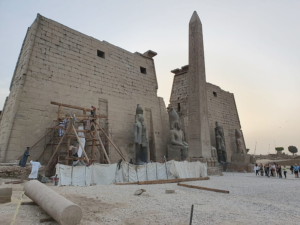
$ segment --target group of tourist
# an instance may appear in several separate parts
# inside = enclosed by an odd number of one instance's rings
[[[262,175],[260,176],[277,177],[282,178],[282,171],[286,180],[287,172],[287,168],[285,164],[282,168],[282,166],[274,163],[270,164],[265,164],[264,166],[261,162],[261,164],[256,164],[254,167],[254,169],[256,176]],[[299,162],[299,167],[296,163],[293,167],[293,165],[290,166],[291,173],[295,175],[295,178],[299,178],[299,174],[300,164]]]

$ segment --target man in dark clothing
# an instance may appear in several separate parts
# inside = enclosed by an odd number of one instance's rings
[[[29,153],[29,148],[28,146],[24,153],[19,163],[19,166],[24,167],[26,167],[26,164],[28,156],[30,156]]]
[[[295,166],[291,165],[290,170],[291,170],[291,174],[295,173],[294,172],[294,167]]]
[[[269,164],[265,164],[265,168],[264,166],[265,170],[265,176],[268,176],[269,178]]]

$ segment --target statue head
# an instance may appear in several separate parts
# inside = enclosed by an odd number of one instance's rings
[[[242,136],[241,131],[237,129],[235,129],[235,135],[236,139],[243,137]]]
[[[167,111],[168,113],[172,111],[173,109],[173,107],[169,104],[167,108]]]
[[[180,125],[178,121],[175,121],[174,124],[174,128],[178,130],[180,130],[181,129]]]
[[[220,128],[221,127],[218,122],[215,122],[216,128]]]
[[[136,113],[136,115],[141,114],[143,115],[143,110],[141,106],[139,105],[141,104],[137,104]]]
[[[178,114],[177,113],[174,108],[170,108],[168,112],[169,116],[170,129],[173,129],[174,127],[174,123],[179,121],[179,119],[180,119]]]

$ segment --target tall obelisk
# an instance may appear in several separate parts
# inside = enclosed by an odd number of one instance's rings
[[[194,157],[211,157],[211,147],[209,127],[208,114],[207,96],[206,89],[206,79],[205,70],[204,51],[202,29],[202,25],[198,15],[196,11],[195,11],[192,16],[189,23],[189,58],[188,81],[188,133],[189,157],[193,158]]]

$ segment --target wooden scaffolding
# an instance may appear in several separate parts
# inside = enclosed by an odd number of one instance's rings
[[[124,161],[126,161],[124,155],[114,142],[105,131],[99,124],[97,120],[101,118],[108,118],[104,115],[97,114],[97,110],[89,109],[72,105],[54,102],[52,100],[51,105],[58,105],[57,117],[55,121],[56,124],[52,127],[46,129],[48,129],[45,135],[41,138],[33,145],[31,146],[29,150],[33,148],[45,138],[45,144],[44,148],[39,157],[39,159],[44,158],[45,152],[49,149],[49,145],[52,146],[52,154],[47,164],[45,171],[54,169],[49,167],[55,157],[59,163],[61,156],[64,156],[64,161],[65,165],[69,165],[70,161],[73,165],[73,161],[79,161],[77,160],[85,161],[89,166],[100,158],[101,152],[103,152],[104,158],[106,163],[111,164],[110,159],[105,147],[111,144]],[[83,153],[82,157],[74,157],[72,154],[72,150],[70,150],[71,142],[74,140],[76,140],[81,148]],[[82,110],[83,114],[79,115],[78,114],[62,115],[62,106],[71,109]],[[91,143],[91,150],[89,155],[87,154],[85,146],[82,145],[80,138],[85,138],[86,143]],[[100,136],[99,131],[103,134],[108,143],[103,143]],[[83,125],[84,129],[82,130],[76,129],[75,124],[79,124],[78,123]],[[66,144],[66,151],[63,153],[61,153],[61,146]],[[64,121],[67,126],[66,127],[60,126],[59,123]],[[86,126],[87,122],[91,123],[90,124],[90,130]],[[61,135],[55,135],[58,130]],[[84,136],[79,136],[78,133],[82,135]],[[47,136],[49,140],[47,142]],[[97,153],[99,154],[97,158]],[[55,144],[56,146],[54,150]]]

